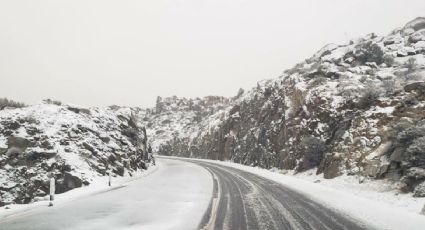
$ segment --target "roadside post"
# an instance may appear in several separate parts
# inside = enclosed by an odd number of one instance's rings
[[[55,191],[55,180],[53,176],[50,179],[50,193],[49,197],[50,199],[49,203],[49,207],[53,206],[53,203]]]
[[[109,170],[108,173],[108,185],[111,186],[111,178],[112,180],[111,175],[111,170]]]

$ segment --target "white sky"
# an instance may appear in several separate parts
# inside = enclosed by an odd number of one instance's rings
[[[114,104],[140,106],[153,106],[157,95],[168,96],[174,95],[189,97],[212,95],[234,96],[240,87],[250,89],[260,80],[279,76],[283,70],[310,56],[327,43],[344,43],[351,39],[372,32],[383,35],[387,34],[394,28],[403,26],[407,21],[419,16],[425,16],[425,0],[296,0],[137,0],[0,0],[0,97],[7,97],[30,103],[49,98],[82,105],[107,105]]]

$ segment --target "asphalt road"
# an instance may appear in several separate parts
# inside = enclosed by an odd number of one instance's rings
[[[212,173],[214,180],[214,195],[209,210],[206,214],[199,228],[202,229],[236,229],[277,229],[330,230],[344,229],[348,230],[369,229],[371,227],[364,226],[360,223],[330,209],[319,203],[312,200],[307,197],[270,180],[261,177],[248,172],[212,163],[208,163],[196,161],[190,161],[202,166]]]
[[[180,230],[193,229],[216,230],[250,229],[257,230],[279,229],[332,230],[344,229],[349,230],[372,229],[352,219],[302,195],[277,183],[245,171],[213,163],[189,160],[163,159],[158,159],[159,167],[156,172],[124,187],[120,187],[114,190],[90,195],[51,208],[43,207],[27,213],[0,219],[0,230],[25,229],[70,229],[74,230],[99,229],[144,229],[171,229]]]

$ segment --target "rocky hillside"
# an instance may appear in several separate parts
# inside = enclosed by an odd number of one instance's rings
[[[192,135],[177,136],[160,146],[159,153],[182,156],[234,161],[239,163],[267,168],[291,169],[297,172],[314,169],[325,178],[333,178],[343,174],[354,175],[379,179],[386,178],[394,181],[402,191],[413,192],[414,196],[425,196],[425,18],[418,18],[385,36],[371,34],[343,45],[327,45],[310,58],[283,73],[279,78],[262,82],[223,109],[199,122],[201,129]],[[174,121],[171,117],[169,123],[171,127]]]
[[[49,177],[53,175],[56,180],[56,193],[61,193],[77,187],[90,184],[94,178],[105,175],[110,169],[113,176],[120,176],[129,175],[148,166],[150,156],[147,151],[147,138],[145,129],[137,123],[136,109],[114,107],[106,109],[92,108],[81,108],[47,100],[41,104],[19,108],[5,108],[0,111],[0,206],[12,203],[29,203],[36,197],[43,197],[49,192]]]
[[[215,96],[209,96],[202,98],[189,99],[185,98],[179,98],[175,96],[174,97],[162,98],[158,96],[155,107],[151,109],[146,109],[141,112],[141,123],[147,127],[147,132],[150,139],[149,143],[154,152],[157,152],[160,146],[161,146],[166,142],[175,138],[194,138],[202,129],[201,122],[218,111],[220,111],[227,107],[233,100],[228,98]],[[240,91],[241,94],[244,91]]]

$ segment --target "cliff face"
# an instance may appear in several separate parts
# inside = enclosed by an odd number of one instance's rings
[[[12,203],[29,203],[36,197],[42,197],[48,194],[49,188],[49,177],[53,176],[56,180],[56,193],[62,193],[77,187],[90,184],[96,177],[103,176],[110,170],[113,176],[119,176],[130,175],[136,171],[147,167],[150,157],[147,152],[147,138],[145,129],[137,122],[137,110],[129,108],[111,108],[105,109],[76,107],[47,101],[36,105],[20,108],[6,108],[0,111],[0,206]]]
[[[223,160],[229,160],[240,163],[268,168],[274,167],[302,171],[314,168],[326,178],[333,178],[343,174],[367,176],[373,178],[386,178],[396,181],[402,191],[413,191],[415,196],[425,196],[425,36],[425,18],[418,18],[408,23],[405,27],[395,30],[387,36],[379,36],[372,34],[344,45],[327,45],[310,58],[283,73],[279,78],[262,82],[238,98],[233,100],[224,108],[196,123],[199,129],[190,135],[174,137],[159,145],[158,152],[162,154]]]
[[[205,119],[228,106],[232,101],[232,99],[216,96],[209,96],[202,98],[189,99],[185,98],[179,98],[177,96],[165,98],[158,97],[157,99],[155,108],[143,110],[141,113],[141,123],[147,127],[147,132],[150,139],[150,146],[156,153],[162,145],[166,142],[176,138],[194,138],[203,128],[202,123]]]

